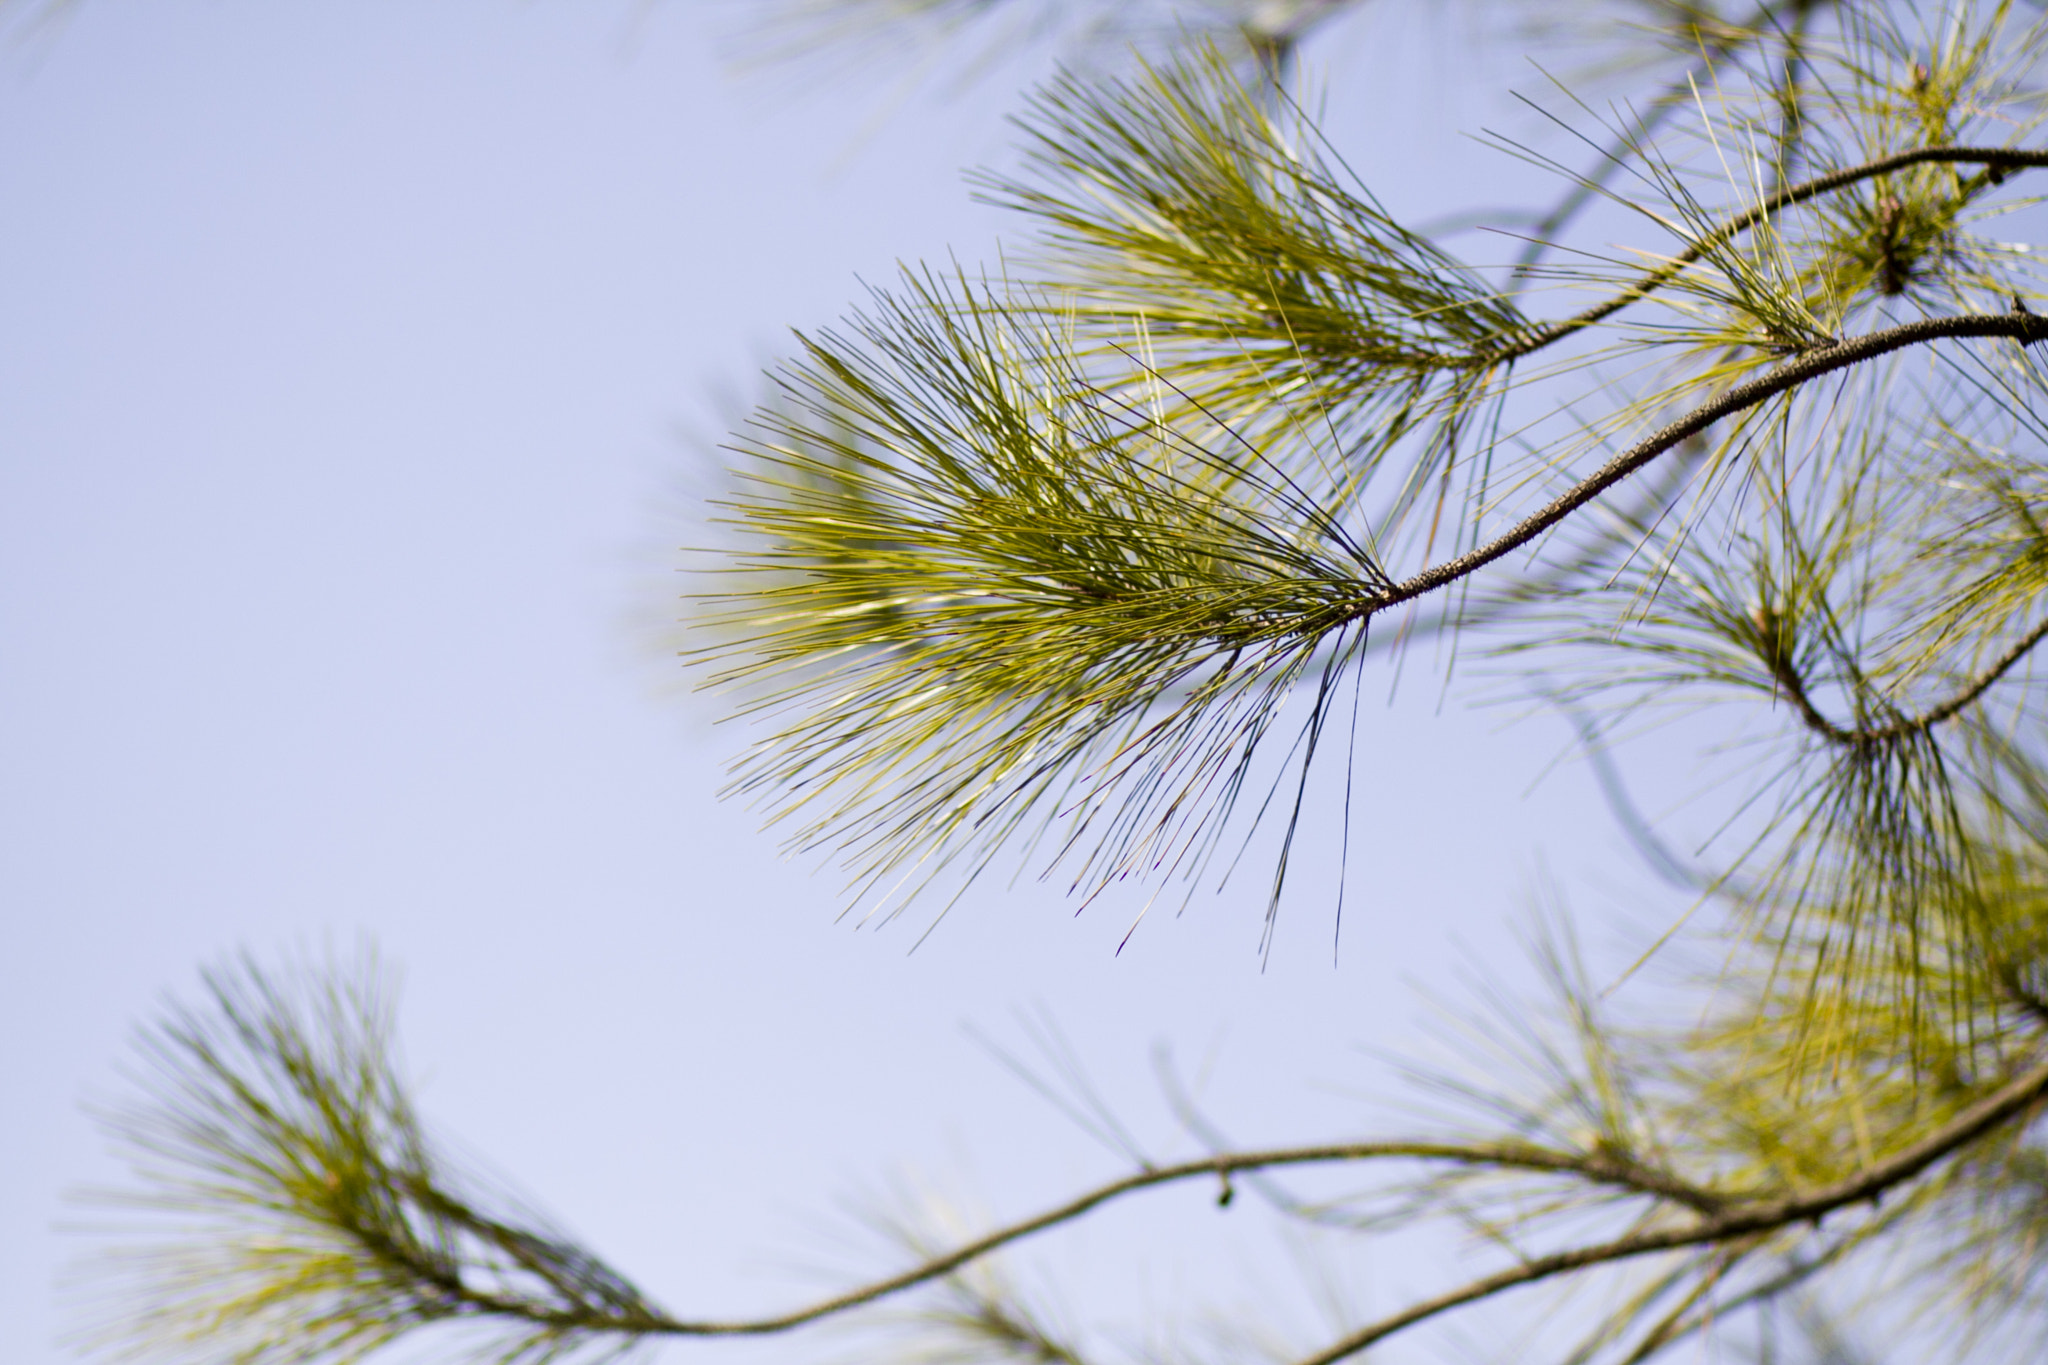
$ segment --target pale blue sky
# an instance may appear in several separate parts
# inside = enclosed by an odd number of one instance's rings
[[[1443,706],[1426,678],[1365,719],[1343,959],[1331,966],[1328,900],[1298,896],[1261,974],[1254,886],[1150,923],[1114,957],[1134,903],[1106,903],[1078,919],[1051,893],[980,887],[914,956],[915,923],[856,933],[829,877],[786,862],[750,812],[715,797],[737,737],[649,643],[675,589],[669,547],[694,537],[721,392],[746,393],[790,324],[823,324],[899,259],[988,259],[1001,223],[970,203],[958,170],[1003,158],[1015,63],[964,95],[917,94],[882,116],[892,76],[734,75],[716,57],[717,6],[625,0],[85,0],[67,24],[0,53],[0,1086],[0,1359],[32,1365],[61,1360],[53,1274],[86,1244],[62,1232],[61,1191],[115,1175],[79,1105],[115,1092],[127,1032],[207,961],[374,937],[404,972],[406,1050],[428,1112],[678,1312],[766,1309],[877,1260],[846,1235],[845,1201],[909,1173],[1012,1214],[1117,1164],[988,1058],[962,1023],[1022,1047],[1015,1011],[1044,1006],[1153,1145],[1180,1148],[1149,1075],[1154,1043],[1214,1061],[1205,1098],[1244,1139],[1316,1138],[1389,1124],[1357,1100],[1385,1074],[1358,1051],[1413,1042],[1411,976],[1449,989],[1457,937],[1497,960],[1539,864],[1604,889],[1638,884],[1581,767],[1569,763],[1532,788],[1566,740],[1561,724]],[[1447,26],[1356,25],[1331,37],[1334,130],[1354,166],[1397,212],[1418,216],[1518,193],[1531,173],[1455,136],[1503,113],[1503,83],[1541,84],[1508,53],[1477,63]],[[1284,1323],[1313,1323],[1266,1240],[1237,1257],[1201,1239],[1240,1231],[1196,1197],[1160,1203],[1175,1251],[1136,1250],[1144,1219],[1126,1215],[1051,1251],[1083,1304],[1116,1304],[1128,1323],[1241,1294]],[[1375,1303],[1431,1273],[1382,1248],[1351,1263]],[[663,1358],[738,1359],[713,1345]],[[1335,875],[1326,849],[1301,880]],[[1268,1265],[1270,1298],[1243,1266]]]

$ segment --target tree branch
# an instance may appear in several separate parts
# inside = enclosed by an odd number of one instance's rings
[[[1536,1258],[1412,1306],[1355,1331],[1295,1365],[1332,1365],[1410,1326],[1500,1292],[1577,1270],[1660,1252],[1778,1230],[1799,1222],[1818,1222],[1830,1212],[1877,1197],[2035,1105],[2048,1095],[2048,1062],[2043,1062],[1993,1092],[1917,1143],[1851,1177],[1803,1194],[1740,1203],[1685,1227],[1647,1230],[1601,1243]]]
[[[1378,1159],[1408,1159],[1572,1175],[1691,1208],[1697,1219],[1684,1227],[1647,1231],[1525,1262],[1372,1324],[1296,1365],[1330,1365],[1403,1328],[1503,1290],[1579,1269],[1657,1252],[1770,1232],[1880,1195],[2039,1101],[2048,1090],[2048,1063],[2044,1063],[1991,1094],[1921,1141],[1857,1175],[1804,1194],[1735,1201],[1619,1155],[1566,1153],[1525,1144],[1357,1143],[1230,1153],[1137,1172],[933,1257],[904,1272],[784,1314],[748,1319],[696,1320],[545,1306],[456,1286],[444,1287],[468,1312],[517,1317],[557,1331],[620,1332],[649,1336],[712,1337],[773,1335],[849,1311],[944,1277],[1014,1242],[1072,1221],[1111,1201],[1142,1190],[1199,1178],[1225,1179],[1236,1171]]]
[[[719,1321],[663,1319],[659,1326],[636,1326],[633,1330],[673,1336],[736,1336],[775,1334],[864,1305],[945,1276],[1012,1243],[1076,1219],[1113,1200],[1143,1190],[1199,1178],[1227,1179],[1232,1173],[1272,1168],[1378,1159],[1405,1159],[1570,1175],[1685,1206],[1708,1215],[1728,1206],[1724,1197],[1620,1155],[1558,1152],[1530,1144],[1463,1144],[1416,1142],[1338,1144],[1230,1153],[1148,1169],[1098,1187],[1039,1214],[1001,1228],[903,1272],[791,1312],[763,1318]]]
[[[2043,621],[2021,638],[1987,668],[1951,697],[1916,716],[1904,717],[1879,727],[1843,727],[1821,712],[1808,695],[1802,678],[1782,651],[1765,657],[1773,678],[1794,706],[1804,725],[1833,743],[1849,747],[1873,747],[1917,735],[1955,716],[1982,697],[2002,677],[2048,636],[2048,620]]]
[[[1532,353],[1603,320],[1667,284],[1711,249],[1753,228],[1781,210],[1862,181],[1920,164],[1983,164],[1995,171],[1994,182],[2012,169],[2048,166],[2048,150],[1951,146],[1936,146],[1914,149],[1824,174],[1782,189],[1705,234],[1662,265],[1646,273],[1612,297],[1570,317],[1535,328],[1493,350],[1474,355],[1466,362],[1472,369],[1509,362]]]
[[[1338,1144],[1229,1153],[1140,1171],[1092,1189],[1065,1203],[934,1256],[901,1273],[787,1313],[752,1319],[714,1320],[678,1319],[634,1301],[594,1301],[591,1296],[571,1293],[565,1303],[550,1303],[470,1285],[450,1269],[365,1231],[350,1230],[386,1265],[433,1287],[432,1300],[451,1316],[515,1319],[557,1334],[619,1333],[640,1336],[709,1337],[772,1335],[834,1316],[949,1276],[1007,1245],[1077,1219],[1113,1200],[1147,1189],[1206,1177],[1227,1181],[1232,1172],[1377,1159],[1404,1159],[1567,1175],[1683,1206],[1710,1216],[1729,1204],[1722,1196],[1619,1154],[1561,1152],[1526,1143],[1383,1142]],[[506,1229],[463,1208],[458,1222],[498,1245]]]
[[[2048,317],[2017,311],[2005,314],[1966,315],[1920,320],[1806,351],[1773,370],[1732,388],[1671,422],[1624,451],[1492,541],[1398,583],[1353,616],[1369,616],[1447,586],[1540,537],[1589,502],[1688,438],[1719,421],[1824,375],[1914,345],[1945,339],[2008,337],[2026,344],[2048,340]]]

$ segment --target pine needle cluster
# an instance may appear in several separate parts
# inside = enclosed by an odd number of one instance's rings
[[[1156,869],[1197,865],[1213,850],[1259,741],[1312,668],[1328,683],[1389,583],[1369,552],[1287,474],[1249,445],[1217,455],[1187,440],[1145,395],[1109,391],[1095,383],[1056,313],[1018,310],[984,288],[925,275],[840,333],[805,340],[805,358],[782,373],[783,407],[764,415],[744,452],[755,460],[730,512],[746,543],[731,571],[739,586],[713,600],[742,646],[728,673],[774,681],[757,708],[795,715],[743,768],[742,788],[789,791],[793,810],[826,807],[796,838],[842,845],[867,885],[907,870],[927,876],[963,856],[975,868],[1031,818],[1054,808],[1066,822],[1059,849],[1091,888]]]
[[[150,1214],[154,1237],[101,1268],[108,1321],[98,1340],[124,1354],[242,1365],[358,1361],[427,1323],[473,1324],[472,1349],[506,1365],[539,1365],[590,1348],[609,1355],[626,1335],[660,1319],[637,1289],[544,1220],[461,1172],[428,1140],[397,1070],[388,985],[373,956],[295,971],[267,972],[248,960],[207,975],[205,1007],[175,1006],[140,1043],[142,1101],[104,1114],[102,1124],[134,1163],[140,1187],[99,1197],[97,1202]]]

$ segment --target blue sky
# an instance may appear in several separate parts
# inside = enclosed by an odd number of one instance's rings
[[[1387,1130],[1386,1071],[1360,1051],[1418,1046],[1416,980],[1450,993],[1461,951],[1500,962],[1541,867],[1611,898],[1639,884],[1580,765],[1560,766],[1564,726],[1446,702],[1422,673],[1364,723],[1343,953],[1333,966],[1329,898],[1300,895],[1262,972],[1255,887],[1150,922],[1116,955],[1135,903],[1073,910],[1044,888],[977,887],[914,955],[920,917],[857,931],[835,883],[717,792],[741,734],[668,658],[678,546],[697,537],[719,423],[793,326],[826,323],[899,260],[989,260],[1004,223],[969,200],[958,171],[1008,156],[1002,115],[1033,59],[1001,61],[971,90],[894,95],[894,71],[736,73],[718,54],[736,7],[557,1],[85,0],[65,23],[0,51],[0,952],[0,1357],[30,1365],[62,1359],[56,1274],[88,1247],[63,1191],[117,1177],[80,1104],[119,1093],[129,1031],[207,962],[374,941],[403,970],[406,1053],[427,1113],[678,1312],[765,1310],[882,1262],[846,1208],[920,1181],[1006,1214],[1118,1170],[1118,1160],[1004,1071],[964,1025],[1026,1052],[1021,1010],[1055,1020],[1149,1148],[1184,1151],[1150,1071],[1158,1043],[1206,1075],[1204,1102],[1245,1141]],[[1332,71],[1332,129],[1355,167],[1397,213],[1416,218],[1537,187],[1529,172],[1456,136],[1502,114],[1513,54],[1474,59],[1457,23],[1350,25],[1316,49]],[[1242,1294],[1313,1340],[1315,1318],[1271,1236],[1196,1199],[1156,1205],[1165,1244],[1128,1216],[1047,1248],[1054,1278],[1133,1327]],[[1440,1271],[1383,1246],[1344,1253],[1371,1303]],[[1335,885],[1326,847],[1300,880]]]

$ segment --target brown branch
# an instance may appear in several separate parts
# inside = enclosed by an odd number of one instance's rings
[[[1146,1170],[1098,1187],[1048,1211],[1001,1228],[901,1273],[788,1313],[755,1319],[691,1320],[590,1306],[552,1307],[434,1279],[444,1295],[461,1304],[461,1312],[520,1318],[559,1332],[617,1332],[651,1336],[742,1336],[775,1334],[834,1316],[952,1274],[1010,1243],[1072,1221],[1117,1198],[1146,1189],[1198,1178],[1226,1179],[1234,1171],[1376,1159],[1407,1159],[1573,1175],[1690,1207],[1698,1217],[1688,1226],[1642,1232],[1597,1245],[1538,1258],[1417,1305],[1352,1334],[1297,1365],[1330,1365],[1405,1327],[1510,1288],[1583,1268],[1666,1250],[1756,1236],[1879,1196],[2041,1100],[2048,1087],[2047,1062],[1986,1097],[1916,1144],[1855,1176],[1798,1196],[1732,1201],[1623,1157],[1559,1152],[1522,1144],[1362,1143],[1232,1153]]]
[[[1453,1309],[1511,1289],[1569,1272],[1659,1252],[1709,1244],[1781,1229],[1800,1222],[1818,1223],[1827,1213],[1876,1198],[2041,1102],[2048,1093],[2048,1061],[2008,1082],[1917,1143],[1853,1176],[1807,1192],[1773,1199],[1746,1201],[1682,1227],[1647,1230],[1602,1243],[1538,1257],[1417,1304],[1353,1332],[1295,1365],[1332,1365],[1408,1327]]]
[[[1682,1205],[1698,1215],[1689,1226],[1633,1234],[1607,1243],[1539,1258],[1412,1307],[1352,1335],[1297,1365],[1329,1365],[1407,1326],[1512,1287],[1583,1268],[1660,1251],[1748,1236],[1819,1218],[1838,1208],[1876,1197],[2020,1112],[2048,1092],[2048,1064],[2042,1064],[1969,1108],[1931,1135],[1861,1174],[1808,1193],[1772,1199],[1731,1200],[1625,1157],[1561,1152],[1526,1144],[1358,1143],[1231,1153],[1144,1170],[1096,1188],[1032,1217],[1008,1225],[895,1275],[787,1313],[751,1319],[698,1320],[526,1303],[460,1286],[444,1286],[471,1311],[522,1318],[558,1331],[620,1332],[651,1336],[726,1337],[776,1334],[844,1313],[949,1275],[1009,1244],[1075,1220],[1114,1200],[1139,1191],[1198,1178],[1227,1179],[1233,1172],[1376,1159],[1404,1159],[1571,1175]]]
[[[1341,1144],[1231,1153],[1148,1169],[1103,1185],[1037,1215],[1006,1226],[896,1275],[785,1314],[749,1320],[665,1320],[660,1327],[637,1329],[678,1336],[730,1336],[774,1334],[850,1310],[943,1277],[1007,1245],[1074,1220],[1115,1199],[1147,1189],[1199,1178],[1227,1179],[1232,1173],[1281,1167],[1381,1159],[1404,1159],[1571,1175],[1674,1202],[1708,1215],[1726,1206],[1723,1198],[1666,1173],[1653,1170],[1627,1158],[1602,1153],[1580,1154],[1555,1151],[1530,1144],[1462,1144],[1415,1142]]]
[[[1475,355],[1464,363],[1475,369],[1516,360],[1604,320],[1669,283],[1710,250],[1764,222],[1781,210],[1865,180],[1921,164],[1983,164],[1993,169],[1992,184],[2014,169],[2048,166],[2048,150],[1954,146],[1933,146],[1906,151],[1821,175],[1784,188],[1703,235],[1664,264],[1649,271],[1610,298],[1568,318],[1534,328],[1492,350]]]
[[[425,1317],[491,1318],[524,1322],[552,1336],[721,1337],[777,1334],[856,1309],[953,1274],[1011,1243],[1079,1219],[1111,1201],[1153,1187],[1205,1178],[1227,1182],[1232,1172],[1380,1159],[1421,1161],[1574,1177],[1687,1209],[1694,1217],[1682,1226],[1644,1230],[1612,1241],[1531,1260],[1420,1304],[1354,1333],[1298,1365],[1330,1365],[1414,1323],[1511,1288],[1584,1268],[1668,1250],[1753,1239],[1880,1196],[2048,1096],[2048,1061],[1983,1097],[1918,1142],[1855,1176],[1814,1190],[1771,1198],[1726,1196],[1619,1153],[1559,1151],[1528,1143],[1375,1142],[1233,1152],[1139,1171],[924,1261],[906,1271],[786,1313],[750,1319],[689,1320],[663,1314],[595,1263],[580,1267],[532,1238],[452,1201],[435,1201],[440,1215],[513,1256],[527,1271],[539,1274],[566,1302],[546,1303],[509,1289],[468,1283],[461,1262],[373,1226],[342,1226],[373,1258],[411,1284],[405,1291]]]
[[[1843,727],[1824,714],[1810,699],[1801,676],[1781,652],[1766,657],[1774,681],[1791,702],[1805,725],[1831,742],[1848,747],[1875,747],[1919,734],[1956,716],[1979,699],[2000,679],[2048,636],[2048,620],[2043,620],[1956,694],[1918,715],[1903,717],[1878,727]]]
[[[787,1313],[752,1319],[714,1320],[679,1319],[641,1308],[583,1303],[566,1306],[549,1305],[476,1288],[405,1256],[385,1256],[432,1283],[458,1314],[520,1318],[550,1330],[700,1337],[772,1335],[855,1309],[947,1276],[1007,1245],[1077,1219],[1118,1198],[1156,1187],[1203,1178],[1227,1181],[1232,1172],[1380,1159],[1425,1161],[1572,1176],[1683,1206],[1710,1217],[1729,1204],[1724,1197],[1619,1154],[1561,1152],[1527,1143],[1378,1142],[1337,1144],[1228,1153],[1144,1170],[1100,1186],[1030,1218],[1004,1226],[895,1275]]]
[[[1589,502],[1691,436],[1726,418],[1824,375],[1914,345],[1945,339],[2007,337],[2028,344],[2048,339],[2048,317],[2018,312],[1924,319],[1806,351],[1765,374],[1739,384],[1662,427],[1648,437],[1614,456],[1598,469],[1493,540],[1458,557],[1422,571],[1392,587],[1354,612],[1350,619],[1368,616],[1447,586],[1540,537]]]

